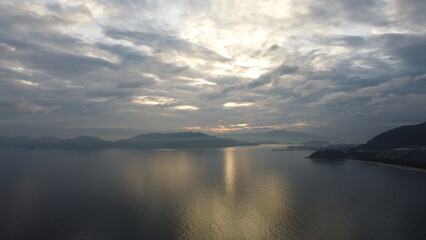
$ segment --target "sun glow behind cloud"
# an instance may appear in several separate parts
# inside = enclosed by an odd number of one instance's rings
[[[32,81],[20,80],[14,80],[17,82],[24,85],[33,86],[39,86],[39,83],[31,82]]]
[[[0,106],[9,106],[1,109],[5,117],[3,126],[6,130],[17,119],[35,119],[30,114],[47,114],[50,118],[39,118],[37,124],[54,121],[91,127],[101,119],[104,127],[141,129],[140,119],[144,119],[145,127],[157,131],[166,131],[186,126],[200,126],[200,129],[223,131],[273,125],[281,122],[296,123],[291,127],[312,130],[310,123],[316,121],[351,128],[356,124],[363,126],[372,122],[379,123],[386,122],[389,126],[422,121],[425,115],[424,104],[426,85],[424,81],[410,81],[396,88],[385,88],[396,79],[407,76],[414,79],[426,73],[425,56],[424,2],[411,0],[371,1],[367,4],[360,4],[355,0],[339,1],[333,4],[311,0],[302,1],[292,0],[252,1],[234,0],[204,1],[109,1],[89,0],[85,1],[59,0],[13,1],[0,1],[0,20],[3,24],[0,33],[8,38],[0,38],[0,66],[1,70]],[[79,118],[88,108],[91,114],[87,121]],[[22,124],[35,128],[36,124],[22,120]],[[126,116],[116,117],[124,110],[130,112]],[[54,110],[36,107],[60,106]],[[247,126],[230,126],[243,121]],[[371,88],[378,89],[373,93],[364,92]],[[361,127],[367,136],[372,131]],[[21,118],[20,113],[29,114]]]
[[[170,109],[181,110],[198,110],[199,108],[194,106],[188,105],[181,105],[173,107]]]
[[[173,98],[164,97],[152,96],[135,96],[132,101],[134,103],[144,105],[164,105],[173,103],[177,100]]]
[[[246,102],[242,102],[238,103],[234,102],[228,102],[224,104],[223,103],[223,107],[228,108],[246,107],[248,107],[254,105],[254,103]]]
[[[178,77],[183,80],[188,81],[190,86],[201,86],[205,85],[212,86],[218,85],[216,83],[209,81],[206,80],[201,78],[194,78],[182,77]]]
[[[276,130],[293,129],[311,127],[323,127],[327,125],[326,123],[316,122],[295,122],[293,123],[288,123],[273,125],[252,125],[245,123],[225,125],[221,125],[214,127],[203,127],[199,126],[183,127],[182,129],[190,131],[201,131],[217,133],[223,133],[243,131],[257,130],[261,131],[272,130]]]

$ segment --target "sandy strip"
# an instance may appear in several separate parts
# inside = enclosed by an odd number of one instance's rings
[[[412,167],[399,165],[395,164],[384,163],[378,162],[369,161],[354,159],[346,159],[348,160],[361,163],[369,164],[373,165],[377,165],[389,167],[402,169],[404,170],[415,171],[419,172],[426,173],[426,169]]]

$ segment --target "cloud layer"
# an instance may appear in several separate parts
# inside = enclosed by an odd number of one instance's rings
[[[426,31],[424,27],[426,4],[423,0],[379,0],[299,1],[293,0],[259,1],[226,0],[208,1],[133,1],[121,0],[97,1],[45,0],[27,1],[0,0],[0,135],[49,135],[66,136],[95,132],[105,138],[151,131],[177,131],[185,129],[196,129],[201,131],[266,129],[287,128],[350,139],[365,139],[385,129],[400,125],[426,121]]]

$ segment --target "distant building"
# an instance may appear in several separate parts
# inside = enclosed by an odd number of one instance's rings
[[[327,148],[330,144],[329,142],[325,141],[311,141],[303,143],[304,148],[308,149],[317,150],[321,150]]]

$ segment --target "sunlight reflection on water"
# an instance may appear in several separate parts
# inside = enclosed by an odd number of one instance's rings
[[[313,161],[304,158],[308,152],[273,152],[270,147],[242,147],[212,150],[139,151],[116,149],[94,152],[39,151],[21,150],[0,151],[0,239],[208,239],[396,239],[422,239],[426,234],[423,228],[426,219],[418,202],[426,201],[426,195],[423,191],[426,177],[423,173],[419,173],[342,161]]]

